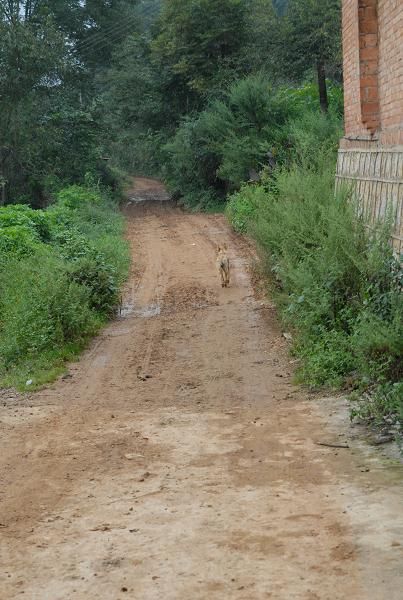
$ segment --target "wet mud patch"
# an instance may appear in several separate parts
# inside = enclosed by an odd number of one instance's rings
[[[211,290],[205,287],[192,284],[194,285],[176,285],[168,288],[164,296],[162,304],[162,313],[166,315],[188,310],[203,309],[218,305],[218,300],[216,294]]]

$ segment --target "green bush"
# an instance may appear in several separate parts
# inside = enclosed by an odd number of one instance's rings
[[[204,141],[206,135],[203,121],[197,116],[194,120],[188,119],[184,121],[177,131],[173,139],[165,146],[166,160],[164,177],[171,195],[189,208],[199,209],[218,200],[224,201],[225,184],[217,178],[217,172],[219,165],[219,158],[214,152]]]
[[[308,108],[311,113],[316,113],[319,105],[319,90],[316,80],[294,88],[287,85],[279,87],[279,96],[283,98],[292,111],[293,116],[297,116],[307,111]],[[344,110],[344,106],[343,89],[341,85],[336,84],[327,79],[327,92],[329,104],[329,112],[341,118],[342,118]]]
[[[344,377],[359,373],[358,379],[368,378],[372,381],[395,377],[394,366],[401,353],[398,342],[402,335],[402,307],[398,281],[395,275],[397,261],[393,260],[392,252],[388,244],[388,235],[382,230],[376,231],[370,236],[366,231],[364,223],[359,220],[352,205],[346,198],[333,196],[333,190],[330,184],[326,193],[324,186],[328,180],[325,172],[303,172],[298,166],[297,171],[278,174],[278,196],[266,196],[265,202],[258,207],[258,219],[249,227],[264,250],[272,270],[281,284],[281,301],[285,322],[296,330],[300,354],[304,358],[303,379],[312,385],[340,383]],[[383,273],[374,270],[379,264],[379,254],[383,261]],[[380,286],[384,298],[380,305]]]
[[[52,241],[61,256],[68,264],[68,271],[72,279],[78,283],[84,285],[90,292],[89,300],[91,307],[102,313],[111,315],[119,302],[119,282],[116,270],[112,264],[108,264],[103,255],[98,252],[93,244],[83,235],[74,228],[60,230],[54,233]]]
[[[302,360],[298,376],[300,380],[313,386],[325,385],[337,388],[347,384],[374,401],[364,403],[370,413],[385,410],[390,420],[392,412],[396,423],[403,411],[403,396],[398,402],[396,390],[400,390],[403,377],[403,277],[401,264],[395,256],[389,243],[390,230],[386,224],[379,224],[370,233],[346,191],[334,195],[335,156],[341,126],[334,116],[313,115],[308,113],[287,125],[291,149],[290,160],[271,176],[264,176],[258,185],[246,185],[228,201],[227,213],[235,228],[249,233],[257,240],[272,280],[273,290],[286,326],[294,335],[294,353]]]
[[[1,290],[0,313],[1,317],[0,330],[0,366],[3,371],[40,353],[52,349],[60,348],[65,344],[74,340],[82,342],[96,331],[100,321],[90,307],[90,290],[72,280],[64,262],[47,251],[41,251],[34,255],[20,260],[9,261],[8,268],[0,272],[0,286]]]
[[[31,216],[30,212],[34,212],[34,210],[27,206],[23,205],[12,205],[1,208],[3,209],[0,212],[0,228],[3,228],[15,226],[24,226],[35,230],[35,223]]]
[[[30,229],[37,234],[42,241],[48,241],[50,236],[50,231],[49,220],[46,211],[40,210],[35,210],[26,205],[17,204],[3,207],[0,211],[0,229],[3,229],[15,226],[22,226]]]
[[[240,191],[234,194],[229,196],[226,206],[226,214],[233,228],[240,233],[246,233],[250,224],[257,218],[256,211],[259,204],[266,195],[265,189],[260,185],[250,185],[247,184],[242,187]]]
[[[335,164],[336,153],[339,146],[340,138],[343,134],[341,118],[338,115],[331,112],[327,115],[316,111],[306,110],[286,123],[286,138],[289,143],[290,149],[290,162],[286,166],[295,166],[296,163],[308,170],[320,171],[322,169]]]
[[[0,207],[0,378],[10,384],[19,383],[36,372],[36,379],[43,382],[59,373],[64,361],[71,358],[107,317],[113,314],[119,301],[120,288],[126,276],[129,264],[128,246],[123,238],[124,224],[111,195],[93,187],[71,186],[59,192],[56,203],[44,211],[20,205]]]
[[[403,382],[380,384],[370,391],[359,394],[352,394],[352,418],[359,417],[371,423],[377,428],[388,434],[392,434],[402,445],[403,437],[403,405],[402,401],[403,393]]]
[[[116,271],[113,266],[107,263],[101,255],[94,253],[89,253],[89,255],[77,259],[69,269],[72,279],[90,290],[90,305],[100,313],[111,316],[118,306],[120,294],[119,282],[117,278]]]
[[[273,153],[275,147],[282,144],[283,138],[282,129],[290,113],[287,103],[275,92],[264,78],[257,76],[250,76],[233,84],[223,100],[214,100],[208,108],[194,117],[187,118],[178,129],[173,139],[165,146],[166,160],[166,178],[170,191],[177,197],[182,197],[185,205],[201,207],[224,200],[227,192],[238,189],[244,181],[248,180],[252,171],[259,171],[268,162],[268,152]]]
[[[73,185],[63,189],[57,194],[57,202],[63,207],[71,209],[78,209],[83,206],[90,204],[98,205],[102,205],[102,195],[96,190],[92,190],[86,187],[78,185]]]
[[[126,277],[128,271],[130,260],[128,245],[124,238],[124,220],[122,214],[116,210],[116,203],[108,196],[103,196],[103,203],[85,203],[73,212],[70,223],[70,228],[78,232],[85,238],[92,249],[92,255],[100,265],[101,271],[108,270],[115,280],[115,286],[120,287]]]
[[[33,229],[25,225],[15,225],[2,228],[0,228],[0,269],[9,256],[15,256],[19,258],[34,253],[40,245],[39,237]]]

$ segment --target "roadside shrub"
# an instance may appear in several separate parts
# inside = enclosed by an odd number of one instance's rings
[[[108,271],[115,281],[115,287],[120,287],[126,278],[130,262],[129,248],[124,236],[124,219],[120,212],[116,210],[116,203],[110,196],[104,196],[102,204],[95,204],[87,203],[79,207],[74,213],[72,219],[72,226],[89,242],[102,272]]]
[[[124,194],[125,184],[129,183],[129,179],[125,172],[124,172],[116,166],[110,164],[110,162],[100,159],[94,179],[102,184],[103,194],[107,194],[114,198],[116,201],[120,201]],[[134,171],[128,171],[129,173]]]
[[[46,211],[47,216],[49,224],[50,232],[50,238],[59,229],[68,228],[73,226],[75,218],[74,217],[76,212],[65,206],[59,203],[56,203],[49,206]]]
[[[25,206],[17,205],[0,208],[0,377],[9,384],[21,383],[23,375],[30,379],[34,372],[43,382],[59,373],[65,359],[71,359],[106,318],[112,315],[118,303],[120,288],[126,276],[129,264],[128,244],[123,240],[124,223],[111,196],[95,187],[72,186],[59,192],[57,201],[45,211],[35,210]]]
[[[40,210],[35,210],[26,205],[17,204],[3,207],[0,211],[0,229],[3,229],[15,226],[22,226],[30,229],[37,234],[42,241],[48,241],[50,236],[50,231],[49,220],[46,211]]]
[[[334,195],[335,156],[341,127],[334,116],[313,115],[308,113],[287,126],[291,149],[290,160],[271,175],[263,175],[260,184],[243,186],[239,192],[230,198],[227,213],[235,228],[249,233],[257,240],[272,283],[274,295],[287,329],[293,332],[294,342],[293,352],[302,360],[298,375],[299,380],[313,386],[347,387],[357,390],[359,397],[365,399],[358,410],[376,421],[384,417],[398,428],[403,410],[403,395],[398,398],[403,378],[403,279],[401,262],[395,256],[389,243],[390,229],[384,222],[369,231],[347,191]]]
[[[40,244],[39,237],[33,229],[25,225],[12,225],[14,226],[0,227],[0,269],[5,260],[11,256],[21,258],[24,256],[32,254],[36,251]]]
[[[69,268],[69,272],[73,280],[83,285],[90,290],[90,306],[95,309],[100,313],[110,316],[113,314],[119,302],[119,283],[117,277],[116,271],[111,265],[107,264],[102,256],[92,252],[87,255],[76,260]]]
[[[78,209],[88,204],[101,205],[103,200],[101,194],[96,190],[92,190],[86,187],[78,185],[73,185],[61,190],[57,195],[57,202],[63,207],[71,209]]]
[[[317,113],[317,108],[319,104],[319,89],[316,81],[312,81],[297,87],[291,87],[288,85],[281,86],[278,91],[279,95],[287,104],[295,117],[302,114],[308,110],[313,113]],[[329,106],[329,112],[341,119],[343,115],[344,109],[343,87],[327,79],[327,91]]]
[[[116,209],[116,203],[108,197],[104,197],[102,203],[85,203],[66,217],[83,235],[94,242],[98,239],[106,236],[121,237],[124,230],[124,222],[122,217]]]
[[[217,178],[217,172],[219,165],[219,158],[211,148],[203,141],[206,134],[203,121],[198,117],[185,120],[178,129],[174,137],[163,149],[167,156],[164,177],[171,195],[189,208],[199,209],[212,202],[224,201],[225,184]]]
[[[28,207],[21,205],[13,205],[4,207],[0,212],[0,227],[3,228],[15,226],[24,226],[35,230],[35,224],[29,213],[34,211]]]
[[[342,124],[340,116],[331,112],[326,115],[320,112],[308,110],[304,110],[295,118],[288,121],[285,127],[286,133],[290,148],[290,160],[287,166],[294,166],[297,164],[309,170],[320,171],[323,167],[334,166],[340,139],[342,135]],[[334,183],[334,172],[333,174],[333,185]]]
[[[266,198],[258,204],[258,218],[249,228],[259,242],[280,287],[278,299],[287,325],[296,331],[297,349],[303,360],[302,379],[313,385],[340,385],[347,376],[354,375],[357,380],[377,381],[396,377],[395,366],[402,349],[398,342],[403,337],[402,322],[402,304],[392,252],[388,244],[388,235],[382,228],[369,235],[350,202],[344,197],[335,197],[325,171],[305,172],[298,167],[293,171],[280,173],[277,179],[278,195],[266,194]],[[378,265],[381,254],[385,273],[376,272],[374,262]],[[380,292],[377,278],[382,280],[383,300],[380,305]],[[373,247],[378,247],[375,257]]]
[[[258,204],[262,201],[261,197],[266,195],[265,189],[260,185],[249,185],[245,184],[240,191],[229,196],[226,206],[226,215],[232,226],[235,230],[241,233],[246,233],[250,224],[257,218],[256,212]]]
[[[90,242],[79,231],[72,227],[68,228],[59,228],[54,231],[52,237],[52,243],[62,257],[69,262],[74,262],[83,257],[87,256],[92,250]]]
[[[365,420],[388,435],[393,435],[402,447],[403,439],[403,405],[402,401],[403,393],[403,381],[393,383],[387,383],[381,384],[372,389],[359,394],[352,394],[352,407],[351,414],[352,418],[358,417]]]
[[[0,326],[0,365],[3,371],[30,357],[51,349],[59,348],[73,340],[82,342],[96,331],[100,321],[90,307],[90,290],[72,280],[63,261],[47,251],[42,251],[29,257],[9,262],[7,268],[0,273],[0,287],[1,291],[0,310],[1,319]]]
[[[85,203],[76,211],[80,214],[72,216],[72,224],[69,228],[61,227],[54,227],[52,242],[62,258],[69,264],[68,270],[73,280],[87,287],[90,291],[90,306],[103,314],[111,315],[118,304],[119,298],[119,290],[123,277],[122,271],[126,272],[122,264],[120,253],[123,249],[127,251],[126,245],[119,239],[113,251],[113,256],[118,259],[109,263],[104,255],[98,250],[96,243],[102,226],[104,240],[111,236],[112,232],[122,234],[122,230],[115,224],[107,222],[105,211],[97,204]],[[82,234],[78,228],[79,223],[81,225],[80,229],[86,231],[87,235]],[[112,256],[112,252],[110,247],[110,259]]]

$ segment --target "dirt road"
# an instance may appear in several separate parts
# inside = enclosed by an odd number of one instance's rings
[[[401,600],[403,592],[403,479],[401,467],[366,447],[347,428],[342,400],[313,400],[291,383],[292,365],[273,308],[254,297],[247,267],[251,252],[247,244],[231,233],[222,215],[187,215],[163,201],[164,189],[142,179],[129,195],[132,201],[126,209],[129,239],[133,250],[133,270],[126,293],[122,316],[108,327],[64,380],[24,399],[4,391],[0,415],[0,474],[1,600],[24,598],[31,600],[257,600]],[[214,263],[214,244],[226,240],[234,270],[231,289],[221,289]],[[317,444],[323,442],[347,442],[350,448],[331,448]],[[136,202],[143,197],[156,200],[143,204]]]

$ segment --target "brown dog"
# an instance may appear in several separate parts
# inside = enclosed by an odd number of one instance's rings
[[[222,287],[228,287],[230,283],[230,262],[227,256],[227,247],[225,243],[223,246],[217,246],[216,264],[220,274]]]

